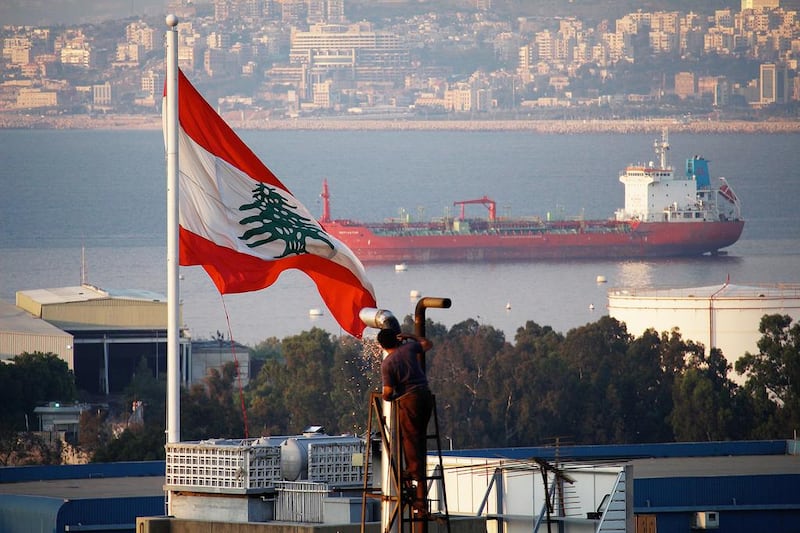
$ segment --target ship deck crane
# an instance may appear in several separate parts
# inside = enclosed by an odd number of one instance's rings
[[[457,201],[452,205],[461,207],[459,220],[465,220],[465,205],[470,204],[481,204],[488,208],[489,216],[489,221],[496,221],[496,202],[484,195],[482,198],[462,201]]]

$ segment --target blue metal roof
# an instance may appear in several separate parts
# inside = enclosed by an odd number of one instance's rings
[[[76,465],[30,466],[0,468],[0,483],[15,483],[29,481],[75,479],[84,479],[102,477],[110,478],[121,477],[152,476],[164,476],[166,471],[165,461],[142,461],[137,462],[95,463]]]
[[[583,445],[555,447],[551,446],[533,447],[473,449],[466,450],[442,451],[442,455],[457,457],[483,457],[489,459],[503,459],[522,460],[531,458],[554,459],[557,455],[560,460],[624,460],[646,458],[660,458],[768,455],[787,455],[787,440],[770,440],[768,441],[740,441],[685,443],[661,443],[610,445]]]

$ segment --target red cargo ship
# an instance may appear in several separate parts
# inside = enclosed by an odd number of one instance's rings
[[[535,217],[515,219],[496,217],[496,203],[488,198],[455,202],[461,209],[460,216],[421,222],[396,220],[372,223],[331,219],[328,186],[323,182],[323,214],[320,222],[327,232],[344,243],[365,263],[395,263],[461,261],[492,261],[589,258],[644,258],[714,254],[736,242],[744,229],[740,202],[725,178],[719,178],[719,184],[712,186],[707,160],[696,156],[687,160],[684,175],[676,176],[672,167],[667,164],[666,153],[670,147],[666,132],[653,144],[660,164],[629,165],[618,178],[625,186],[625,207],[617,211],[613,219],[552,221]],[[488,207],[488,218],[464,218],[464,204],[477,204]]]

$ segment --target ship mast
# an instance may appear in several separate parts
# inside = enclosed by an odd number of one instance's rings
[[[330,211],[329,200],[330,196],[327,181],[327,179],[323,179],[322,190],[320,196],[323,200],[323,207],[322,216],[319,222],[324,223],[330,222]]]
[[[659,157],[660,165],[659,169],[668,169],[666,153],[669,149],[668,132],[667,128],[663,128],[662,131],[661,141],[657,140],[654,143],[654,148],[655,152]]]

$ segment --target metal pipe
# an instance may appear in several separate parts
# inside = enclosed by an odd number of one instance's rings
[[[423,297],[417,303],[414,315],[414,334],[421,337],[425,337],[425,313],[427,308],[450,308],[452,303],[449,298],[427,297]]]
[[[450,308],[452,303],[449,298],[427,297],[422,297],[417,303],[414,315],[414,334],[422,338],[426,336],[425,316],[427,308]],[[427,371],[426,359],[423,351],[421,363],[423,371]]]
[[[366,326],[378,329],[393,329],[397,334],[401,333],[400,325],[397,319],[392,313],[391,311],[373,308],[362,308],[359,314],[359,318]]]

